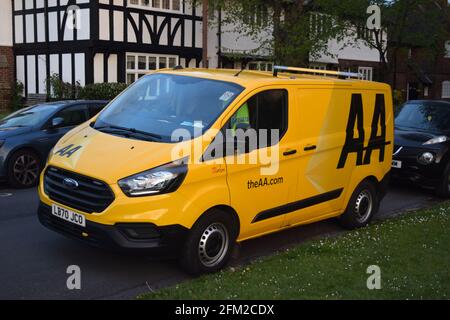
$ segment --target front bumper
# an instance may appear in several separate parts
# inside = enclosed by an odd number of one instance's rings
[[[50,229],[73,239],[79,240],[92,246],[133,253],[142,253],[166,257],[172,257],[178,254],[180,247],[187,235],[188,229],[179,225],[175,225],[160,227],[152,225],[157,236],[150,239],[131,239],[122,228],[128,224],[105,225],[86,220],[86,227],[81,227],[61,219],[51,214],[51,207],[41,202],[38,209],[38,216],[41,224]],[[144,224],[148,226],[151,224]]]

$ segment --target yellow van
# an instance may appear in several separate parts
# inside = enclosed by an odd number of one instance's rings
[[[234,70],[166,69],[144,76],[115,99],[95,118],[66,134],[52,150],[40,180],[39,190],[40,202],[38,213],[41,223],[50,229],[93,245],[156,254],[176,254],[185,270],[195,274],[217,271],[225,266],[235,243],[292,227],[338,216],[344,228],[358,228],[368,224],[376,212],[385,193],[392,161],[393,139],[393,111],[391,89],[385,84],[358,80],[358,74],[284,67],[275,67],[273,73]]]

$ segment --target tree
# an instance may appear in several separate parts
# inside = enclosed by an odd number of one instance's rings
[[[326,52],[328,40],[333,38],[340,39],[346,26],[338,18],[333,16],[335,1],[331,0],[248,0],[244,1],[236,0],[209,0],[209,9],[219,9],[226,13],[223,17],[222,23],[232,25],[243,35],[252,38],[261,44],[258,50],[264,49],[271,53],[273,60],[277,63],[293,65],[307,65],[311,56],[315,57]]]
[[[442,54],[444,49],[443,44],[444,40],[448,37],[449,8],[446,1],[428,0],[352,0],[353,5],[346,7],[349,9],[339,18],[349,20],[353,26],[366,26],[367,16],[366,10],[369,5],[376,4],[381,10],[381,28],[372,30],[369,36],[361,38],[364,44],[378,51],[381,65],[380,74],[381,80],[387,80],[387,76],[392,73],[394,76],[393,84],[395,90],[395,79],[398,51],[413,48],[421,48],[426,49],[435,55]],[[356,37],[356,28],[351,28],[354,34]]]
[[[244,1],[236,0],[209,0],[209,7],[213,9],[220,9],[225,13],[222,22],[231,25],[244,36],[248,36],[260,43],[260,49],[268,49],[276,63],[305,66],[311,58],[315,58],[320,55],[328,54],[328,40],[335,39],[343,46],[357,46],[361,43],[378,51],[380,60],[380,80],[386,81],[389,74],[396,69],[396,62],[397,52],[406,48],[418,47],[428,49],[436,54],[441,54],[444,48],[442,44],[444,39],[448,39],[449,8],[445,0],[248,0]],[[381,25],[379,29],[373,29],[370,33],[364,32],[369,16],[367,10],[370,5],[377,5],[381,11]],[[361,36],[362,33],[369,36]]]

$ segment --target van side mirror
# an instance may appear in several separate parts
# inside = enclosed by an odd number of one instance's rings
[[[56,128],[61,126],[64,122],[64,118],[60,117],[57,117],[52,119],[51,128]]]

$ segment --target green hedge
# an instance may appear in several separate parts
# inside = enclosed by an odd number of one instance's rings
[[[125,89],[127,88],[127,84],[121,83],[98,83],[94,84],[90,84],[83,87],[79,89],[78,96],[79,99],[92,100],[108,100],[108,101],[113,99]]]

